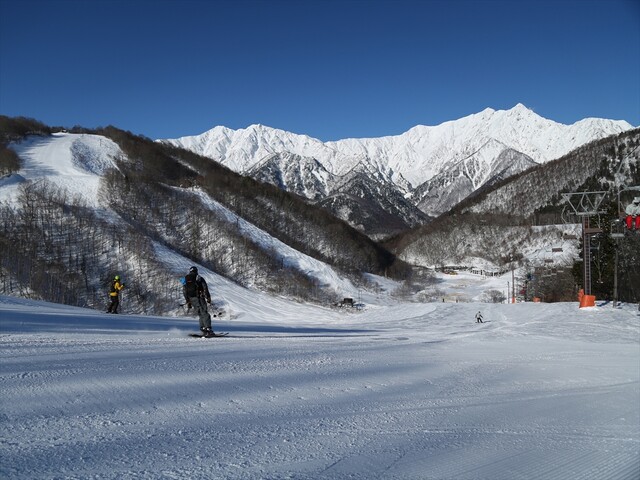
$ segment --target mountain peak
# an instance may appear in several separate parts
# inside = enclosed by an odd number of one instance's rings
[[[533,117],[540,117],[535,112],[520,102],[510,109],[502,111],[500,111],[504,113],[510,117],[524,118]]]
[[[559,157],[587,142],[630,129],[629,125],[602,119],[598,122],[589,121],[570,126],[564,125],[540,116],[521,102],[507,110],[486,109],[481,112],[434,126],[419,125],[400,135],[372,138],[350,139],[327,142],[259,124],[251,125],[245,129],[228,132],[224,136],[214,133],[203,142],[174,140],[170,142],[196,151],[224,164],[228,167],[239,172],[247,171],[269,155],[276,153],[290,153],[316,159],[330,174],[341,175],[353,168],[360,159],[365,159],[389,181],[394,182],[401,178],[415,188],[439,174],[451,164],[476,155],[487,142],[496,141],[504,145],[504,149],[511,149],[526,155],[538,163],[543,163]]]
[[[519,115],[531,113],[535,113],[533,111],[521,103],[517,103],[516,105],[509,109],[501,110],[496,110],[490,107],[486,108],[477,114],[473,115],[472,113],[471,117],[476,117],[485,118],[490,117],[496,114],[502,113]]]

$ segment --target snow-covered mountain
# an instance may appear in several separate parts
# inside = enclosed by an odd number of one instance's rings
[[[430,215],[438,215],[488,182],[523,170],[536,163],[544,163],[562,156],[586,143],[634,128],[628,122],[593,118],[585,119],[571,125],[565,125],[543,118],[520,103],[510,110],[495,110],[488,108],[479,113],[435,126],[419,125],[400,135],[375,138],[350,139],[328,142],[260,125],[253,125],[245,129],[234,130],[223,127],[216,127],[203,134],[164,141],[211,158],[238,172],[268,181],[295,193],[316,201],[332,196],[339,181],[359,164],[366,165],[373,181],[394,189],[422,211]],[[382,205],[380,198],[368,200],[374,201],[390,214],[396,215],[397,205]],[[333,212],[346,219],[355,212],[342,211]],[[406,223],[412,227],[412,220],[405,219]]]
[[[299,297],[302,291],[315,301],[324,302],[359,292],[358,278],[336,281],[342,271],[383,273],[397,280],[412,279],[408,265],[485,267],[495,271],[503,269],[512,252],[516,261],[528,262],[532,268],[561,265],[568,267],[575,258],[577,245],[564,243],[564,230],[555,235],[546,230],[534,238],[530,226],[508,216],[559,215],[553,209],[561,191],[575,191],[589,179],[625,178],[625,185],[638,185],[637,170],[638,133],[636,129],[590,143],[555,161],[539,166],[479,193],[425,228],[412,230],[381,246],[326,212],[272,186],[252,180],[190,152],[112,128],[90,133],[48,133],[26,136],[8,147],[20,160],[20,168],[0,179],[0,210],[5,219],[2,242],[12,254],[4,257],[6,276],[38,292],[49,291],[63,283],[76,304],[94,305],[103,303],[100,287],[115,271],[130,278],[130,306],[139,310],[164,312],[176,307],[179,299],[156,293],[174,283],[180,271],[159,262],[158,248],[168,248],[182,255],[184,265],[197,264],[245,287]],[[281,187],[295,185],[315,194],[315,201],[326,209],[344,212],[351,224],[379,232],[402,228],[402,217],[389,214],[384,203],[413,206],[372,163],[361,161],[343,175],[334,175],[314,158],[274,154],[256,167],[256,172],[270,177]],[[448,181],[469,177],[469,190],[473,189],[485,153],[502,148],[496,139],[457,165],[457,170],[434,178],[432,183],[446,193]],[[531,158],[510,148],[499,153],[493,167],[499,174],[484,184],[496,181],[518,162],[532,162]],[[46,275],[31,276],[35,261]],[[418,277],[405,288],[423,287],[422,279]],[[554,252],[561,246],[563,259]],[[66,277],[66,271],[83,273]]]
[[[330,303],[345,297],[356,298],[362,285],[371,283],[370,276],[354,276],[352,272],[377,274],[388,270],[395,260],[392,253],[330,214],[274,187],[244,177],[192,153],[111,128],[91,133],[56,132],[22,136],[6,148],[20,160],[18,169],[0,177],[0,215],[3,219],[0,235],[0,293],[54,295],[56,300],[81,305],[103,308],[103,289],[115,272],[126,278],[130,311],[163,312],[175,310],[181,299],[177,279],[192,264],[246,288],[299,297],[318,296],[317,302]],[[182,265],[166,265],[164,249],[179,253]],[[44,273],[34,276],[36,270]]]
[[[451,164],[447,169],[422,184],[412,192],[411,199],[423,211],[435,216],[446,211],[475,192],[482,187],[488,187],[498,181],[521,172],[528,168],[538,164],[527,155],[510,148],[505,148],[504,144],[496,140],[489,140],[477,151],[455,164]]]
[[[7,440],[1,447],[0,478],[327,478],[532,478],[638,478],[640,382],[637,305],[598,302],[598,306],[579,309],[576,302],[502,304],[514,275],[486,276],[476,270],[437,274],[413,294],[397,281],[366,273],[371,285],[358,284],[327,263],[301,253],[229,208],[236,202],[245,216],[253,205],[240,195],[222,203],[207,190],[207,178],[227,192],[239,190],[228,170],[199,157],[111,130],[111,137],[95,134],[29,135],[9,147],[20,157],[20,169],[0,178],[0,387],[3,393],[0,421]],[[437,254],[434,264],[457,260],[457,250],[469,255],[496,256],[516,242],[524,256],[545,264],[559,254],[546,247],[554,240],[568,258],[575,255],[575,243],[540,226],[533,238],[478,220],[476,225],[459,224]],[[301,290],[331,289],[361,301],[361,309],[337,309],[247,287],[216,272],[229,262],[245,272],[265,268],[251,250],[268,250],[277,265],[261,273],[272,284],[287,278]],[[213,328],[231,333],[225,340],[192,339],[186,333],[197,331],[199,321],[182,308],[180,278],[192,264],[197,264],[223,314],[214,318]],[[347,250],[348,234],[336,241],[313,234],[313,223],[298,223],[290,205],[278,205],[285,226],[304,232],[308,243]],[[365,179],[376,176],[369,163],[359,162],[330,188],[353,196],[371,186]],[[128,284],[118,318],[101,312],[112,273],[124,275]],[[607,138],[591,156],[610,150],[625,159],[640,146],[637,131],[615,143]],[[314,208],[279,190],[242,177],[262,203],[270,203],[264,191],[274,192],[288,203]],[[307,181],[306,169],[324,169],[309,161],[280,180],[323,191]],[[55,297],[77,305],[82,292],[92,310],[32,300]],[[638,174],[636,155],[614,170],[618,174]],[[488,194],[479,212],[490,212],[499,200]],[[634,257],[622,254],[621,263],[637,268]],[[516,161],[506,152],[496,169]],[[305,272],[311,281],[303,283],[292,272]],[[514,191],[523,198],[527,190],[514,182]],[[475,324],[474,315],[481,309],[485,322]],[[477,229],[484,243],[465,233]],[[403,252],[424,261],[417,250]],[[271,158],[273,166],[288,157]]]
[[[116,166],[115,158],[124,158],[125,154],[116,143],[110,139],[99,135],[58,133],[48,137],[33,136],[22,142],[12,146],[22,159],[22,169],[16,174],[0,177],[0,203],[15,204],[20,196],[20,187],[28,182],[37,182],[45,180],[54,187],[63,189],[68,197],[80,199],[85,204],[101,212],[103,216],[118,217],[107,209],[100,193],[100,184],[105,171]],[[242,234],[257,244],[268,245],[268,249],[274,252],[282,263],[304,272],[322,284],[339,285],[340,291],[353,295],[358,292],[349,282],[339,278],[338,274],[327,264],[316,260],[290,247],[236,215],[195,188],[192,192],[212,212],[229,223],[236,225]]]
[[[330,172],[315,158],[288,153],[277,153],[269,156],[245,173],[251,177],[305,197],[316,203],[351,225],[365,232],[372,237],[385,237],[391,233],[398,232],[423,224],[428,220],[428,216],[418,209],[393,182],[380,173],[377,169],[367,162],[360,162],[343,175],[335,175]]]

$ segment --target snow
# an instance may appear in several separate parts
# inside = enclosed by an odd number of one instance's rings
[[[109,168],[115,167],[114,159],[124,155],[118,146],[108,138],[97,135],[57,133],[47,137],[31,136],[19,144],[12,144],[11,148],[21,157],[22,165],[19,173],[0,178],[0,201],[8,201],[16,197],[19,185],[26,180],[35,181],[45,179],[57,186],[63,188],[73,197],[79,196],[91,206],[98,207],[98,191],[101,175]]]
[[[224,218],[228,223],[236,223],[242,235],[252,239],[255,243],[275,252],[285,266],[293,268],[304,273],[309,277],[317,280],[321,286],[330,288],[334,291],[354,296],[358,290],[351,281],[340,276],[335,270],[325,263],[317,260],[292,248],[251,223],[243,219],[218,202],[212,199],[201,189],[195,188],[193,190],[203,204],[209,209],[216,212],[220,218]],[[183,259],[181,265],[185,264]]]
[[[71,197],[79,197],[98,210],[101,206],[98,191],[101,177],[107,168],[115,167],[114,159],[126,157],[119,147],[110,139],[97,135],[58,133],[48,137],[31,136],[22,143],[11,146],[21,158],[22,166],[19,172],[0,179],[0,201],[12,201],[16,199],[19,185],[25,181],[36,181],[44,179],[59,187],[64,188]],[[284,265],[294,268],[317,280],[319,285],[330,288],[345,295],[355,297],[359,291],[349,280],[342,277],[331,267],[291,248],[245,220],[238,217],[222,205],[215,201],[196,188],[193,192],[199,197],[205,206],[229,221],[237,224],[245,235],[260,244],[277,252]],[[184,268],[190,262],[181,257],[172,261],[177,275],[185,275]],[[164,259],[172,258],[172,253],[158,246]],[[107,212],[100,210],[103,216],[115,217]],[[225,281],[220,277],[220,283],[226,285]],[[216,277],[213,272],[207,272]]]
[[[365,304],[362,310],[332,309],[249,291],[203,268],[215,302],[226,314],[213,320],[214,330],[231,332],[225,339],[193,339],[186,334],[198,330],[197,318],[185,315],[160,317],[127,314],[126,290],[121,315],[10,297],[0,297],[0,478],[155,479],[161,478],[294,479],[523,479],[638,478],[640,474],[640,321],[636,304],[579,309],[576,304],[480,304],[484,291],[505,288],[512,275],[487,278],[465,272],[437,277],[446,302],[410,303],[390,296],[397,283],[369,275],[380,287],[377,293],[358,290],[330,269],[275,242],[243,221],[240,230],[260,242],[270,242],[280,255]],[[11,200],[19,181],[45,178],[98,207],[99,176],[122,152],[103,136],[60,134],[45,138],[32,138],[14,147],[25,163],[19,173],[0,180],[0,200]],[[157,254],[171,271],[183,276],[188,260],[157,244]],[[476,324],[473,315],[481,309],[486,323]],[[213,201],[207,207],[231,215]]]
[[[637,478],[640,473],[640,321],[635,304],[614,309],[609,305],[579,310],[576,304],[384,303],[368,304],[364,310],[350,313],[298,303],[228,287],[223,292],[233,314],[213,321],[214,329],[231,333],[223,339],[192,339],[186,335],[198,328],[195,317],[150,317],[125,314],[117,316],[72,307],[0,296],[0,423],[0,477],[8,479],[59,478],[169,478],[424,479]],[[480,276],[441,276],[446,290],[465,284],[470,289],[490,288]],[[486,323],[476,325],[473,314],[481,309]]]
[[[417,125],[401,135],[359,139],[346,139],[328,142],[260,125],[252,125],[244,129],[233,130],[225,127],[217,127],[198,135],[162,140],[216,160],[235,171],[244,173],[271,155],[285,152],[315,159],[328,171],[341,177],[361,162],[369,165],[384,178],[395,183],[403,190],[407,180],[415,188],[439,174],[451,170],[453,165],[483,149],[487,143],[495,143],[490,151],[484,151],[476,159],[484,164],[483,171],[488,172],[495,156],[505,149],[510,148],[527,155],[540,164],[560,157],[589,142],[634,128],[629,122],[592,118],[585,119],[569,126],[543,118],[520,103],[508,110],[486,109],[482,112],[434,126]]]

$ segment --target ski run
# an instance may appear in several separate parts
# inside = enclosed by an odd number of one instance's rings
[[[117,315],[9,297],[0,297],[0,387],[2,392],[0,416],[0,477],[4,479],[286,479],[636,479],[640,477],[640,320],[636,305],[578,308],[577,303],[552,304],[414,303],[392,302],[385,296],[365,298],[363,310],[322,308],[275,299],[257,298],[228,288],[225,316],[213,320],[214,331],[230,332],[228,338],[198,339],[187,336],[197,331],[197,318],[187,316],[155,317],[125,314]],[[447,289],[483,289],[488,280],[466,274],[442,279]],[[481,310],[485,323],[475,323],[476,311]]]

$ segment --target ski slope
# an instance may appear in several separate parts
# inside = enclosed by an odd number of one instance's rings
[[[65,190],[70,198],[80,198],[104,217],[112,221],[117,221],[117,215],[101,204],[99,194],[101,177],[107,169],[116,167],[115,158],[126,158],[124,154],[115,142],[101,135],[57,133],[47,137],[31,136],[20,143],[10,146],[20,156],[22,163],[20,171],[0,178],[0,202],[15,203],[19,193],[19,188],[23,183],[45,180],[55,186]],[[274,251],[285,265],[296,269],[315,279],[320,286],[330,286],[336,291],[352,297],[358,297],[358,288],[328,265],[296,250],[286,245],[252,224],[239,217],[195,187],[192,192],[206,207],[239,226],[243,235]],[[163,262],[168,263],[177,276],[184,275],[188,267],[192,262],[158,245],[157,249]],[[211,272],[206,272],[225,289],[230,285],[225,279]]]
[[[115,167],[115,159],[124,155],[119,146],[109,139],[100,135],[56,133],[48,137],[32,136],[20,143],[11,145],[12,149],[18,154],[22,162],[22,167],[18,173],[0,178],[0,201],[12,201],[16,197],[19,185],[26,180],[31,181],[46,180],[59,187],[64,189],[73,197],[78,197],[94,208],[99,206],[98,193],[101,175],[109,168]]]
[[[212,478],[237,479],[637,479],[640,475],[640,322],[636,304],[614,310],[610,305],[579,310],[576,304],[380,303],[352,313],[254,296],[245,291],[247,308],[228,290],[235,315],[214,320],[214,330],[231,332],[223,339],[192,339],[186,335],[198,328],[194,317],[113,316],[90,310],[0,296],[0,479],[90,478],[129,479]],[[446,287],[474,289],[469,279],[452,278]],[[475,311],[481,310],[487,323],[475,324]]]

